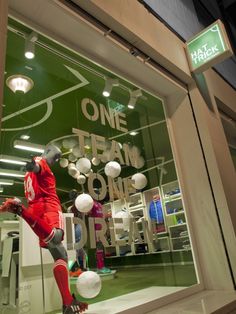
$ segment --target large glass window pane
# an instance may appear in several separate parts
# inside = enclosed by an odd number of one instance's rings
[[[62,150],[62,157],[58,163],[51,168],[56,178],[57,193],[61,201],[65,228],[64,244],[69,258],[68,263],[71,290],[78,298],[99,309],[102,301],[142,290],[143,301],[137,297],[137,302],[144,302],[191,286],[198,283],[193,256],[193,252],[185,209],[169,138],[163,101],[121,78],[96,65],[39,34],[32,34],[32,30],[13,20],[9,20],[9,26],[6,61],[3,116],[1,140],[0,180],[12,180],[13,185],[3,185],[2,198],[17,196],[27,206],[24,196],[23,177],[16,177],[15,174],[25,174],[25,166],[6,162],[2,159],[17,158],[22,161],[28,161],[39,153],[17,148],[16,144],[44,149],[47,144],[52,143]],[[12,241],[10,231],[18,231],[19,235],[8,251],[10,272],[2,273],[1,303],[4,309],[29,308],[29,313],[45,312],[57,313],[61,306],[61,301],[53,275],[53,260],[47,249],[39,249],[38,240],[24,219],[6,214],[1,217],[0,228],[8,242]],[[96,292],[86,295],[79,280],[89,270],[99,275],[102,285],[101,291],[95,296]],[[25,43],[29,35],[35,45],[35,58],[29,59],[24,57]],[[14,88],[24,88],[25,78],[31,85],[29,91],[15,91]],[[107,98],[103,94],[106,87],[110,94]],[[20,87],[15,85],[21,75]],[[83,248],[77,245],[83,242]],[[4,257],[1,249],[2,262]]]

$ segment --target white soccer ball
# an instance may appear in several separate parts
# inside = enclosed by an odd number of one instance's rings
[[[144,188],[147,184],[147,179],[145,175],[141,173],[137,173],[135,174],[131,177],[131,180],[135,181],[134,182],[133,184],[132,182],[132,185],[135,189],[140,190]]]
[[[90,271],[84,271],[78,278],[76,284],[77,290],[80,295],[84,298],[88,298],[88,299],[96,297],[100,292],[102,286],[100,277],[96,272]]]
[[[111,160],[111,151],[109,150],[105,150],[107,151],[104,151],[100,158],[102,162],[102,163],[106,163]]]
[[[144,166],[145,162],[144,158],[141,156],[139,156],[135,161],[134,166],[136,169],[140,169]]]
[[[121,171],[121,167],[119,163],[115,161],[111,161],[107,163],[105,167],[105,174],[110,177],[115,178],[119,176]]]
[[[69,161],[74,162],[78,159],[77,158],[73,153],[70,153],[68,157]]]
[[[89,159],[85,158],[80,158],[76,163],[76,168],[81,172],[85,174],[89,172],[91,168],[91,163]]]
[[[100,160],[98,158],[94,157],[93,157],[91,161],[92,161],[92,163],[94,166],[98,166],[100,164]]]
[[[72,168],[68,168],[68,171],[69,175],[73,177],[74,178],[76,178],[79,174],[78,170],[74,167],[70,167]]]
[[[114,223],[115,228],[118,229],[123,229],[124,231],[128,231],[129,229],[130,222],[130,218],[132,218],[132,215],[130,214],[126,211],[120,210],[122,211],[117,212],[114,216],[114,218],[122,218],[123,222],[121,223]]]
[[[69,162],[66,158],[61,158],[63,159],[60,159],[59,163],[62,168],[66,168],[68,166]]]
[[[78,142],[75,138],[67,138],[63,140],[62,143],[63,147],[67,149],[70,149],[74,147]]]
[[[78,157],[82,157],[82,155],[81,150],[79,145],[77,145],[73,147],[72,151],[73,155],[75,155],[78,159]]]
[[[75,206],[79,212],[86,213],[88,212],[92,209],[94,202],[91,196],[88,194],[83,193],[78,196],[77,197],[75,200]]]
[[[76,168],[75,164],[73,163],[69,163],[68,165],[68,169],[72,168]]]
[[[86,182],[86,177],[83,175],[79,175],[77,178],[77,182],[82,185]]]

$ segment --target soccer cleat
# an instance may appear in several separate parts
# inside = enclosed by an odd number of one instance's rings
[[[63,305],[63,314],[78,314],[83,312],[88,309],[88,304],[83,302],[77,301],[73,293],[73,295],[72,295],[74,299],[69,306]]]
[[[108,274],[112,272],[111,269],[107,268],[108,267],[104,267],[102,268],[97,270],[97,273],[100,274]]]
[[[13,199],[6,199],[6,200],[0,207],[0,213],[3,212],[10,212],[14,214],[21,215],[23,208],[23,207],[20,200],[16,198],[11,198]]]
[[[83,272],[80,268],[74,271],[70,271],[70,277],[79,277]]]

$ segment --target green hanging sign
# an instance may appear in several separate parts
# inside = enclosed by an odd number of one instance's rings
[[[219,20],[218,20],[212,24],[208,27],[192,38],[186,43],[186,50],[188,58],[191,71],[197,73],[201,72],[233,55],[233,54],[225,29],[223,23]]]

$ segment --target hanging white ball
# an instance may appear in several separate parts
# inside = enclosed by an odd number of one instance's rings
[[[132,185],[135,189],[140,190],[144,188],[147,184],[147,179],[145,175],[141,173],[137,173],[135,174],[131,177],[132,182],[133,181],[135,182],[133,183],[132,184]]]
[[[78,159],[77,158],[73,153],[70,153],[68,157],[69,161],[74,162]]]
[[[116,218],[122,218],[122,223],[115,223],[114,225],[116,229],[121,229],[125,231],[128,231],[129,229],[130,222],[130,218],[134,217],[132,215],[127,212],[129,211],[120,210],[122,211],[117,212],[114,216]]]
[[[81,172],[85,174],[89,172],[91,168],[91,163],[89,159],[85,158],[80,158],[76,163],[76,168]]]
[[[87,177],[89,177],[93,172],[93,170],[91,168],[89,172],[84,175]]]
[[[62,146],[67,149],[69,149],[69,139],[67,138],[62,141]]]
[[[80,175],[77,177],[77,181],[78,183],[83,185],[86,181],[86,177],[84,175]]]
[[[66,168],[68,166],[69,162],[66,158],[61,158],[63,159],[60,159],[59,163],[62,168]]]
[[[144,166],[145,162],[144,158],[141,156],[140,156],[135,160],[134,165],[134,166],[136,169],[140,169]]]
[[[141,152],[139,148],[137,146],[133,146],[131,149],[131,151],[134,157],[140,156]]]
[[[72,167],[68,169],[68,171],[69,175],[73,177],[74,178],[76,178],[78,174],[78,170],[76,168]]]
[[[106,163],[111,160],[111,151],[110,150],[106,150],[106,152],[105,150],[100,158],[103,163]]]
[[[91,196],[88,194],[83,193],[78,196],[77,197],[75,200],[75,206],[79,212],[86,213],[88,212],[92,209],[94,202]]]
[[[119,176],[121,171],[121,167],[119,163],[115,161],[111,161],[107,163],[104,170],[105,170],[105,174],[110,177],[115,178]]]
[[[72,150],[73,155],[77,157],[78,159],[78,157],[82,157],[82,155],[81,150],[79,145],[77,145],[73,147]]]
[[[102,285],[100,276],[96,273],[92,271],[84,271],[78,278],[76,284],[77,290],[80,295],[84,298],[88,298],[90,299],[95,297],[100,293]]]
[[[68,169],[72,168],[76,168],[75,163],[69,163],[68,165]]]
[[[98,158],[94,157],[93,157],[91,161],[94,166],[98,166],[100,164],[100,160]]]
[[[79,142],[74,138],[67,138],[63,140],[62,143],[63,147],[67,149],[71,149]]]

